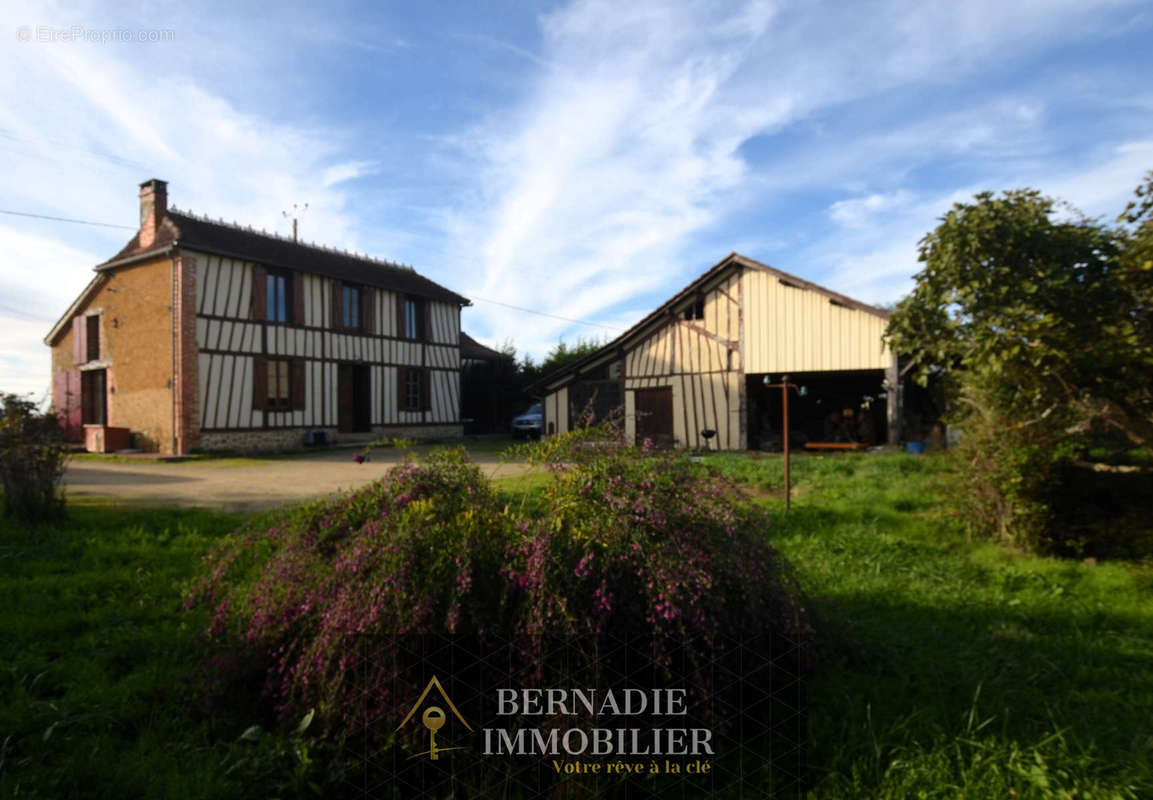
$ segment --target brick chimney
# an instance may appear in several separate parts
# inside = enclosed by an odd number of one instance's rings
[[[161,222],[166,213],[167,207],[167,182],[157,179],[150,179],[140,185],[139,197],[140,207],[139,247],[144,248],[150,248],[155,243]]]

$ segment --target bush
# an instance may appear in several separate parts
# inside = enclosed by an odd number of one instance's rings
[[[188,605],[203,604],[214,613],[208,637],[227,650],[253,653],[284,720],[315,707],[329,736],[338,739],[365,734],[390,747],[392,726],[374,723],[402,716],[421,685],[403,638],[449,635],[486,655],[486,669],[505,670],[503,686],[606,686],[626,678],[631,685],[684,686],[717,727],[740,722],[742,698],[770,696],[772,674],[749,666],[755,662],[784,669],[791,683],[808,669],[811,631],[788,565],[766,542],[767,517],[742,505],[735,488],[705,467],[680,456],[640,452],[605,437],[606,427],[547,440],[532,453],[554,469],[555,481],[533,503],[511,504],[493,491],[477,468],[459,451],[433,453],[426,463],[405,462],[379,481],[354,493],[291,512],[269,529],[239,531],[209,556],[209,573],[189,592]],[[755,677],[756,693],[741,685],[743,669]],[[749,714],[770,713],[763,703]]]
[[[2,417],[0,421],[0,483],[2,487],[4,515],[34,523],[62,517],[65,507],[63,490],[61,484],[66,464],[67,454],[60,425],[55,414],[40,414],[33,403],[15,394],[5,394],[2,398]]]

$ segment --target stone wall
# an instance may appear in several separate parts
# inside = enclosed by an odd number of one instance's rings
[[[292,428],[259,430],[202,432],[199,436],[199,451],[264,452],[302,449],[306,432],[316,430],[326,431],[330,442],[338,444],[345,442],[369,442],[372,438],[405,438],[420,441],[435,441],[457,439],[463,437],[463,425],[433,425],[429,426],[376,426],[371,434],[346,434],[338,432],[336,428]]]

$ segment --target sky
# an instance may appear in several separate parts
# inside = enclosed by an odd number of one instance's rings
[[[1034,186],[1092,216],[1114,219],[1153,160],[1153,3],[1122,0],[687,2],[284,3],[276,4],[137,2],[0,2],[0,210],[135,227],[138,217],[137,184],[152,177],[168,180],[171,206],[287,234],[286,210],[308,203],[300,218],[301,238],[401,262],[475,301],[462,315],[463,327],[481,341],[540,357],[558,340],[614,337],[733,250],[869,303],[893,303],[909,290],[917,268],[917,243],[948,208],[980,191]],[[92,277],[91,268],[123,247],[133,230],[58,222],[0,212],[0,390],[43,396],[49,387],[49,353],[42,338]]]

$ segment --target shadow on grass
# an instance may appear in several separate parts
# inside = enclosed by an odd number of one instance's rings
[[[1098,567],[1030,556],[986,555],[990,545],[966,541],[939,512],[900,513],[900,499],[890,504],[795,507],[772,534],[774,542],[794,564],[813,597],[818,637],[817,667],[810,688],[810,781],[819,796],[905,796],[951,784],[960,796],[1038,792],[1043,798],[1089,785],[1114,796],[1139,796],[1153,791],[1153,614],[1141,589],[1141,569],[1125,565]],[[927,497],[920,507],[935,506]]]

